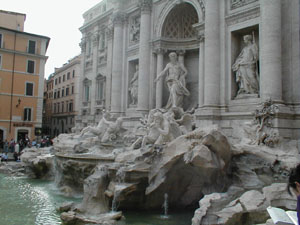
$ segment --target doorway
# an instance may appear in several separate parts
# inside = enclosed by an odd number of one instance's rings
[[[0,128],[0,148],[3,149],[4,135],[3,129],[2,131]]]
[[[28,131],[26,130],[18,130],[17,137],[17,141],[20,142],[18,141],[22,139],[24,141],[26,136],[28,136]]]

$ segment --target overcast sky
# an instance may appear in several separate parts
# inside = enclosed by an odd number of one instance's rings
[[[25,28],[24,31],[27,32],[47,36],[51,38],[49,46],[46,55],[49,56],[45,70],[45,78],[48,78],[49,75],[54,72],[54,67],[60,67],[71,58],[79,54],[81,50],[80,49],[79,44],[81,37],[81,33],[78,29],[83,25],[83,19],[82,14],[86,11],[103,0],[26,0],[3,0],[1,2],[0,9],[10,11],[22,13],[26,14]]]

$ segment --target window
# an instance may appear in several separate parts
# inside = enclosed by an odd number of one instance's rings
[[[55,80],[55,85],[57,85],[57,77]]]
[[[73,79],[75,76],[75,70],[73,70],[72,75]]]
[[[83,83],[84,93],[84,97],[83,95],[84,99],[83,100],[84,102],[88,102],[90,99],[90,85],[91,81],[87,79],[85,79]]]
[[[57,93],[57,98],[60,98],[60,90],[58,90]]]
[[[60,111],[60,103],[57,103],[57,113],[61,112]]]
[[[74,94],[74,86],[72,86],[72,88],[71,93]]]
[[[29,40],[28,47],[28,53],[35,54],[36,44],[36,42],[31,40]]]
[[[70,102],[69,105],[69,112],[72,112],[73,110],[73,102]]]
[[[65,73],[63,76],[63,83],[65,80]]]
[[[54,108],[53,113],[56,113],[56,103],[54,103]]]
[[[31,121],[31,108],[24,108],[24,121]]]
[[[66,90],[66,96],[70,95],[69,94],[69,87],[67,87]]]
[[[57,93],[55,90],[54,95],[54,99],[56,99],[57,95],[56,97]]]
[[[59,83],[61,83],[61,77],[59,77]]]
[[[68,72],[67,75],[67,80],[71,79],[70,78],[70,72]]]
[[[62,91],[61,96],[64,97],[64,89],[62,89]]]
[[[26,81],[26,91],[25,95],[28,96],[33,96],[33,83],[27,83]]]
[[[2,68],[2,55],[0,55],[0,68]]]
[[[2,41],[3,37],[1,33],[0,35],[0,48],[2,48]]]
[[[61,111],[63,114],[64,110],[64,102],[61,102],[61,109],[62,107]]]
[[[35,62],[31,60],[28,60],[27,63],[27,72],[30,73],[34,73]]]
[[[96,79],[96,99],[97,101],[101,101],[101,105],[104,98],[105,77],[100,74],[99,74]]]

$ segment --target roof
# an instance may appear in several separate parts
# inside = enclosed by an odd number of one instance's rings
[[[19,15],[24,16],[24,20],[26,20],[26,14],[15,12],[3,10],[0,10],[0,13],[10,14],[15,15]]]
[[[17,31],[19,30],[10,29],[5,27],[1,27],[0,25],[0,30],[5,30],[11,32],[19,33],[20,34],[32,36],[44,39],[48,40],[47,41],[47,45],[46,47],[47,49],[50,41],[50,38],[49,37],[35,34],[22,31]]]

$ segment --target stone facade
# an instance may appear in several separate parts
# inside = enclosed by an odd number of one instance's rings
[[[279,106],[274,116],[273,126],[285,138],[298,138],[300,134],[300,93],[297,88],[300,84],[299,51],[299,1],[261,0],[208,0],[183,0],[179,1],[159,0],[144,0],[110,1],[104,0],[83,14],[84,23],[80,30],[82,34],[82,40],[80,44],[82,51],[82,62],[80,84],[80,95],[82,99],[77,122],[85,126],[98,122],[104,109],[116,116],[126,116],[125,125],[133,126],[134,122],[154,108],[166,107],[169,96],[169,88],[165,79],[154,80],[164,69],[169,61],[168,57],[171,52],[177,52],[178,62],[186,67],[185,85],[190,94],[184,96],[183,105],[184,110],[196,108],[196,122],[198,127],[216,124],[230,137],[234,131],[233,123],[252,120],[252,112],[263,102],[270,99]],[[137,92],[137,99],[133,98]]]

